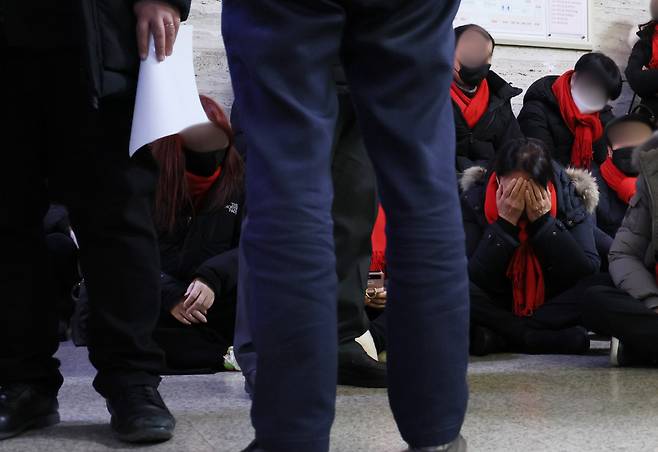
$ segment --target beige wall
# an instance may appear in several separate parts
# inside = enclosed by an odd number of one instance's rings
[[[200,92],[212,96],[229,110],[232,102],[232,94],[224,50],[220,35],[220,24],[221,2],[217,0],[193,0],[193,6],[189,21],[195,28],[195,61],[198,85]],[[593,0],[593,10],[592,39],[595,50],[604,52],[611,57],[624,69],[630,51],[628,40],[630,30],[649,18],[648,9],[649,0]],[[547,74],[558,74],[573,66],[575,62],[582,53],[578,51],[522,47],[498,46],[494,55],[493,69],[514,85],[525,89],[536,79]],[[626,110],[630,101],[630,90],[625,85],[623,95],[615,104],[615,113],[619,114]],[[522,102],[522,95],[515,99],[514,107],[517,112]]]

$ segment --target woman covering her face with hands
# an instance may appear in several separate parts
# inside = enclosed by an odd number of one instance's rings
[[[154,337],[164,352],[169,372],[211,371],[223,368],[223,357],[234,335],[237,281],[237,250],[243,212],[243,193],[244,163],[232,144],[232,132],[227,119],[219,106],[211,99],[201,95],[201,102],[210,122],[159,140],[152,144],[152,151],[160,166],[160,178],[156,193],[154,216],[158,233],[161,259],[162,311]]]
[[[580,293],[583,279],[599,270],[600,262],[594,240],[592,213],[596,206],[596,182],[586,171],[573,169],[566,170],[552,161],[544,143],[533,139],[517,139],[503,146],[491,169],[476,167],[467,170],[462,179],[462,206],[466,234],[471,296],[471,353],[481,355],[501,351],[513,351],[531,353],[584,353],[590,347],[587,331],[580,326]]]

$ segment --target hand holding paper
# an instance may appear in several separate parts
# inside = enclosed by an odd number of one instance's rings
[[[161,62],[157,60],[152,36],[149,46],[149,53],[147,58],[141,62],[129,148],[130,156],[143,146],[165,136],[176,134],[189,127],[209,122],[199,99],[196,83],[193,61],[193,26],[181,26],[171,56]]]

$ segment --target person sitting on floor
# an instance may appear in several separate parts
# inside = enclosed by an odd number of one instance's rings
[[[658,236],[656,232],[658,217],[654,201],[658,188],[658,135],[654,134],[648,142],[636,149],[634,157],[639,169],[637,191],[630,201],[627,213],[612,245],[609,256],[609,280],[589,288],[585,293],[584,311],[583,315],[584,323],[589,329],[599,334],[612,337],[610,360],[612,364],[620,366],[650,364],[658,362],[658,270],[655,251],[658,247]]]
[[[211,372],[223,368],[223,357],[233,340],[237,292],[238,248],[244,203],[243,198],[244,163],[232,145],[232,133],[227,119],[220,107],[208,97],[200,96],[203,107],[211,122],[159,140],[152,144],[152,151],[160,166],[161,173],[156,193],[154,215],[158,233],[161,258],[162,312],[154,334],[155,340],[164,351],[167,367],[166,373]]]
[[[451,92],[455,123],[456,137],[457,171],[462,172],[469,167],[476,165],[486,165],[495,155],[497,151],[506,141],[524,136],[512,111],[510,100],[521,93],[521,89],[513,87],[490,69],[495,42],[492,36],[483,28],[472,23],[455,28],[456,47]]]
[[[589,349],[588,332],[580,326],[580,300],[583,288],[580,282],[588,276],[599,271],[600,259],[595,246],[592,214],[596,207],[596,182],[587,171],[571,168],[566,170],[552,160],[545,144],[539,140],[522,138],[512,141],[502,147],[491,168],[472,167],[461,178],[463,216],[466,238],[471,298],[471,353],[480,356],[495,352],[512,351],[527,353],[583,354]]]
[[[587,53],[580,58],[576,64],[574,70],[569,70],[560,76],[546,76],[534,82],[530,87],[524,97],[524,104],[518,117],[519,124],[525,136],[542,140],[548,147],[554,159],[564,166],[572,166],[578,168],[589,168],[604,161],[607,155],[607,148],[602,138],[604,126],[613,118],[608,102],[618,98],[621,92],[622,82],[620,71],[614,61],[600,53]]]
[[[638,114],[629,114],[615,119],[606,125],[604,137],[609,150],[608,156],[599,168],[593,168],[592,172],[598,183],[600,196],[596,214],[597,218],[597,226],[602,230],[612,239],[621,225],[630,200],[636,192],[636,183],[638,172],[632,161],[632,155],[635,148],[647,141],[655,129],[655,125],[645,116]]]
[[[637,33],[639,40],[635,43],[629,56],[625,72],[626,77],[631,88],[641,99],[642,110],[651,121],[655,123],[658,112],[658,32],[658,0],[651,0],[650,9],[652,20],[639,26]]]

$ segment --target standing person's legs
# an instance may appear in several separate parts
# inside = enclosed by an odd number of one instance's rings
[[[343,44],[344,64],[366,144],[378,176],[382,204],[386,212],[388,237],[387,262],[389,277],[387,310],[389,334],[388,349],[389,393],[394,415],[404,439],[413,447],[434,446],[451,442],[458,436],[465,414],[468,395],[466,378],[469,316],[467,271],[463,229],[454,168],[455,150],[452,110],[449,97],[454,50],[452,21],[459,1],[400,0],[381,2],[360,1],[351,6]]]
[[[157,167],[147,148],[129,158],[128,148],[133,100],[127,95],[126,98],[104,101],[99,111],[90,111],[81,103],[78,117],[69,119],[80,121],[81,133],[69,151],[70,158],[60,164],[58,171],[59,190],[66,195],[71,221],[80,246],[80,258],[90,300],[89,357],[98,372],[93,385],[101,395],[107,398],[116,396],[127,388],[141,385],[157,387],[160,380],[159,374],[164,365],[163,354],[151,337],[160,313],[160,267],[156,236],[151,215],[154,189],[157,179]]]
[[[333,422],[337,374],[336,275],[332,217],[331,153],[337,109],[337,96],[332,74],[332,63],[337,61],[344,16],[343,10],[331,1],[303,2],[284,0],[247,1],[231,0],[223,3],[222,27],[234,89],[247,144],[247,196],[249,221],[244,230],[242,244],[249,271],[249,319],[258,361],[252,416],[258,443],[267,451],[328,451],[330,426]]]
[[[45,53],[21,49],[0,48],[0,58],[3,62],[0,104],[2,108],[4,125],[2,163],[3,172],[0,178],[0,293],[0,386],[18,383],[27,383],[39,386],[40,390],[52,396],[56,395],[63,381],[59,369],[59,361],[52,356],[58,348],[58,321],[57,304],[53,302],[53,288],[42,220],[49,206],[46,182],[48,169],[47,158],[49,148],[46,141],[49,121],[54,112],[52,93],[60,76],[57,61]],[[54,84],[44,83],[44,71],[48,72]]]

